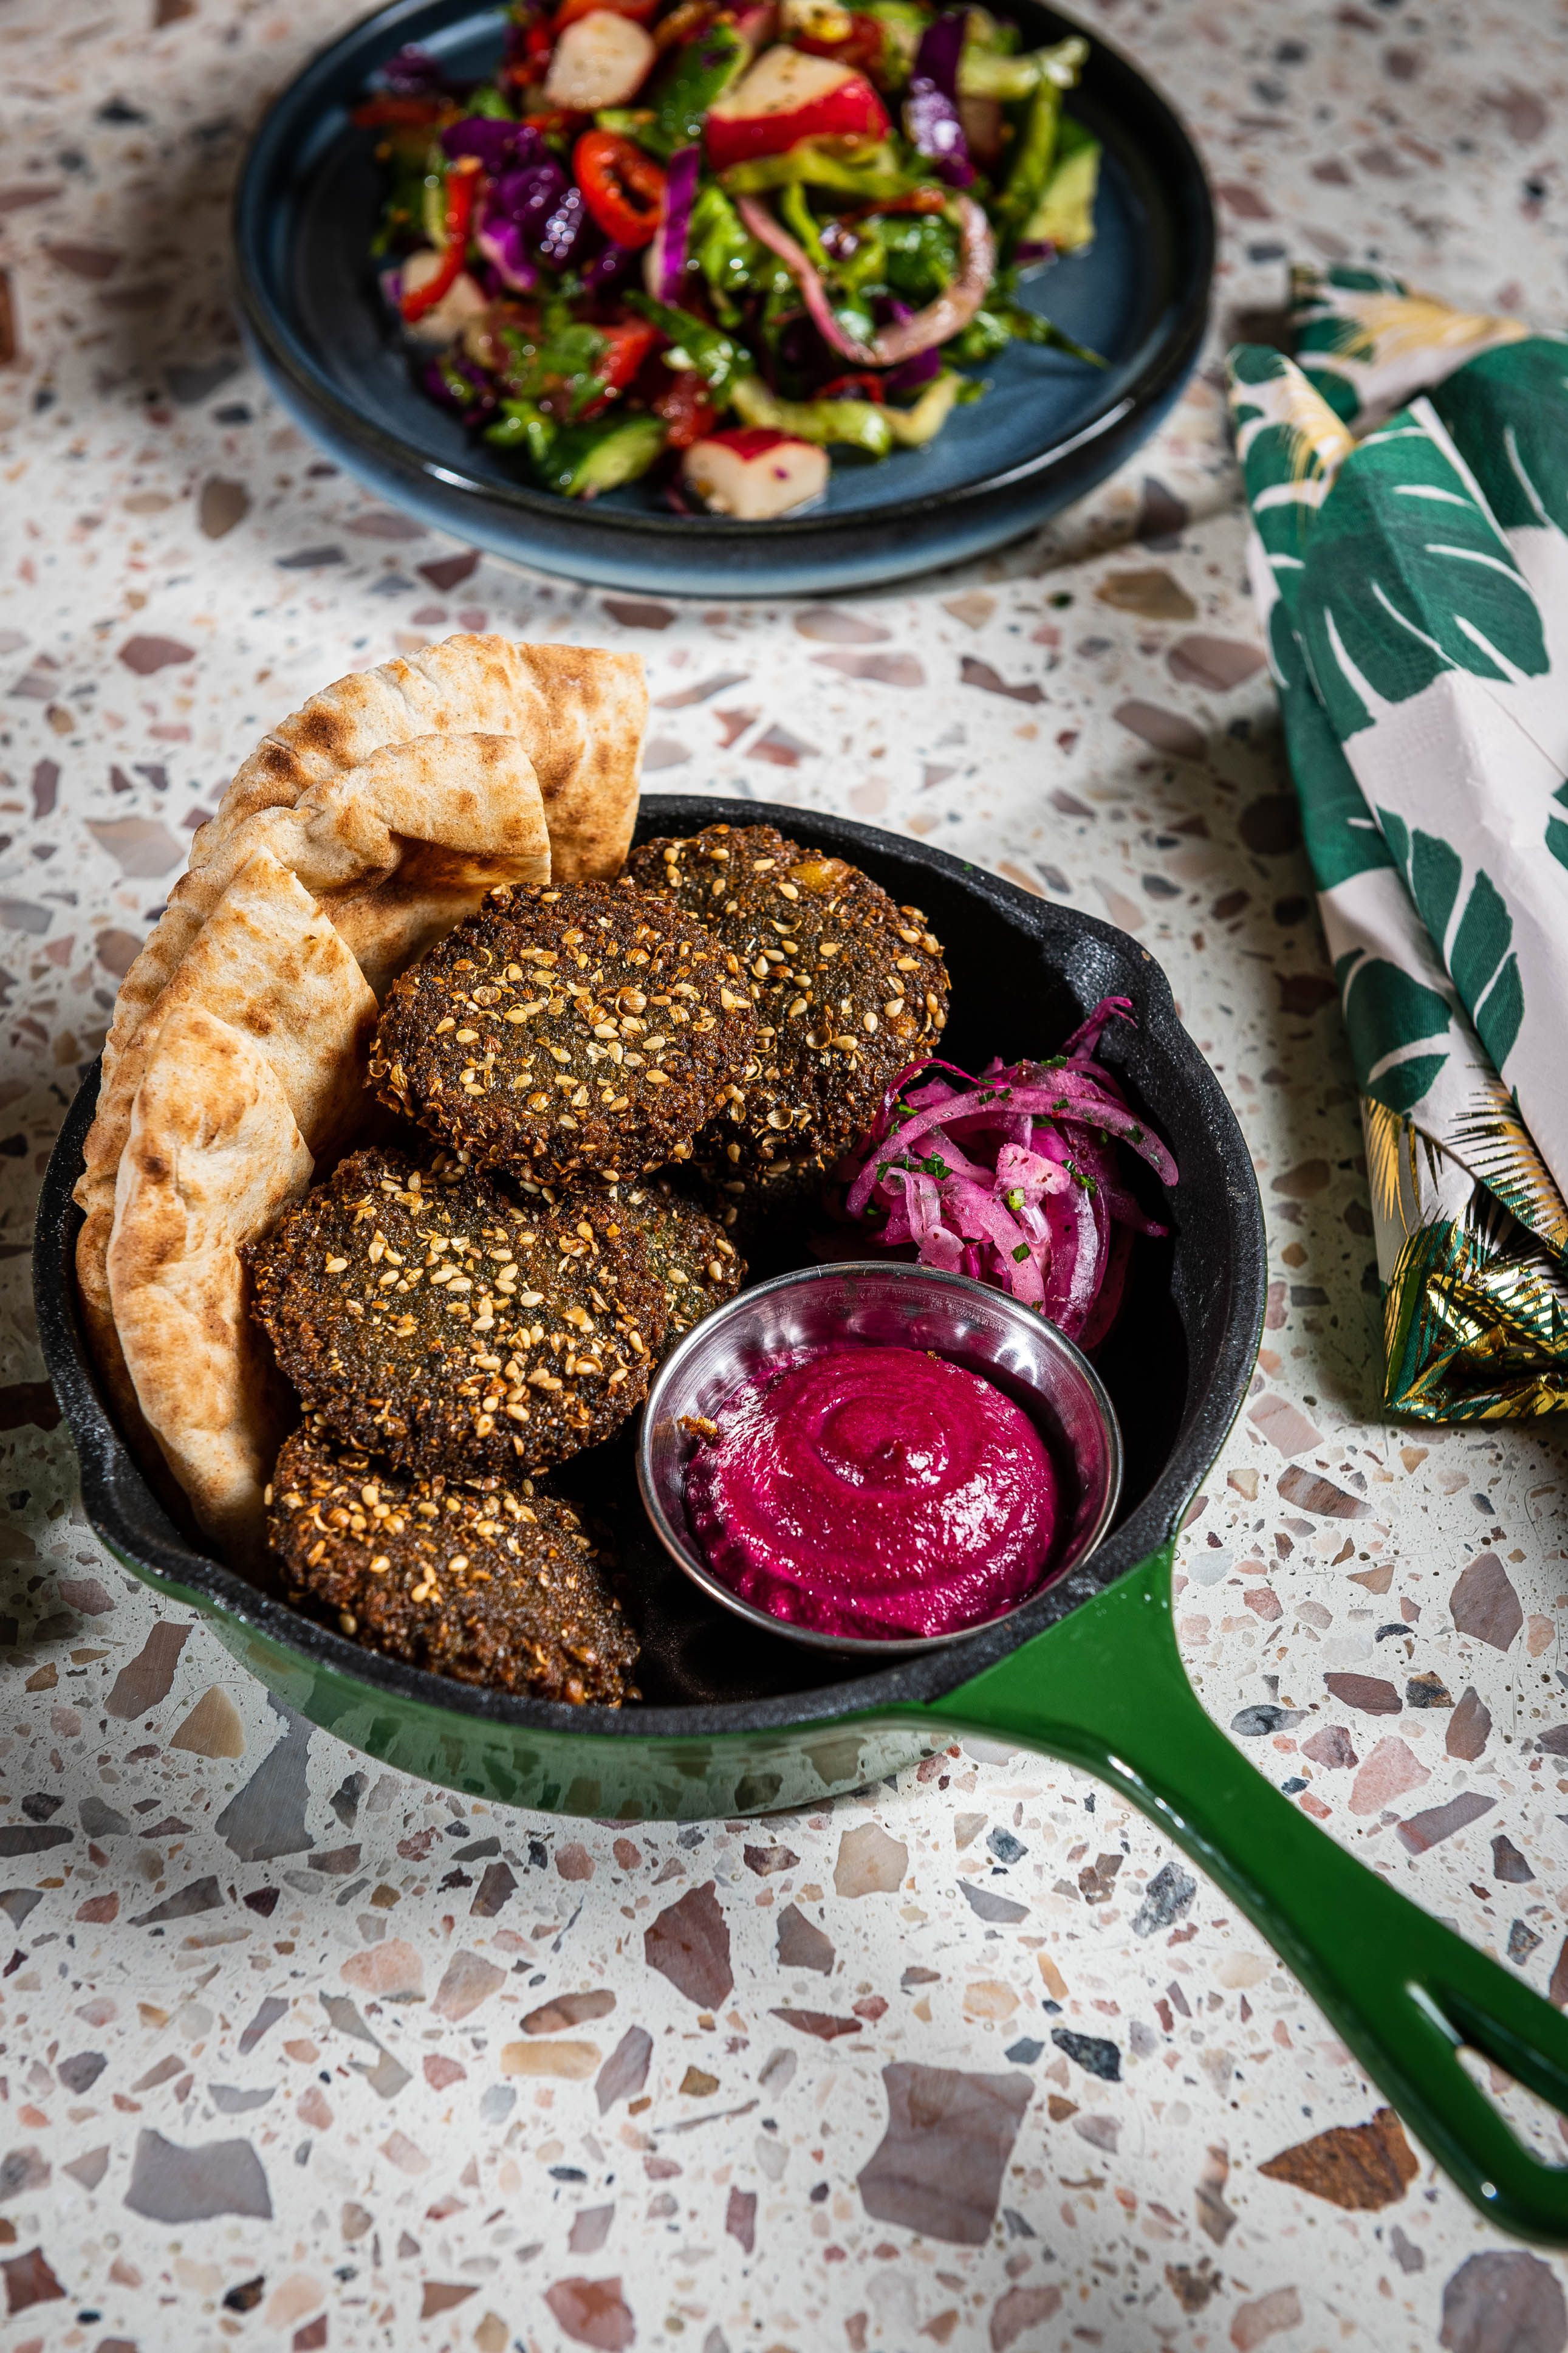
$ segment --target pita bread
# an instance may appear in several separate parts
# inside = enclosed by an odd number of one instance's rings
[[[495,636],[457,636],[374,670],[353,674],[323,691],[267,736],[238,771],[211,823],[195,838],[192,867],[206,862],[229,828],[262,808],[294,806],[311,786],[362,765],[374,750],[423,734],[474,731],[514,735],[527,747],[539,778],[552,848],[553,879],[569,882],[614,877],[624,863],[635,818],[647,697],[640,656],[563,645],[523,645]]]
[[[512,736],[425,735],[374,752],[356,768],[312,786],[294,806],[260,809],[229,828],[176,885],[163,914],[124,978],[104,1051],[105,1084],[230,883],[256,851],[266,848],[324,906],[379,997],[393,976],[501,881],[542,882],[551,879],[550,846],[538,780],[528,754]]]
[[[188,1006],[163,1019],[138,1088],[119,1172],[107,1272],[114,1321],[143,1416],[205,1533],[241,1561],[258,1561],[266,1550],[263,1488],[297,1409],[249,1308],[240,1246],[268,1231],[285,1204],[305,1193],[314,1166],[282,1082],[255,1039],[198,1006]]]
[[[104,1049],[99,1105],[75,1194],[85,1213],[76,1264],[88,1334],[127,1437],[144,1443],[149,1428],[200,1514],[249,1491],[222,1451],[221,1419],[204,1420],[186,1442],[162,1335],[170,1329],[169,1284],[145,1276],[145,1234],[174,1231],[169,1180],[125,1165],[130,1139],[142,1134],[144,1089],[149,1135],[198,1136],[208,1080],[222,1067],[233,1134],[257,1133],[290,1169],[294,1146],[279,1144],[277,1102],[286,1104],[300,1146],[316,1162],[334,1160],[374,1108],[363,1084],[378,994],[499,882],[607,878],[619,871],[631,839],[647,697],[639,657],[562,646],[531,647],[470,635],[338,681],[263,739],[193,843],[189,869],[122,985]],[[205,1271],[173,1282],[184,1313],[219,1263],[216,1243],[191,1239],[206,1210],[190,1209],[178,1263]],[[208,1371],[214,1394],[225,1394],[218,1358],[229,1348],[228,1391],[251,1378],[248,1336],[218,1319]],[[214,1127],[209,1142],[215,1171],[231,1148]],[[192,1177],[199,1208],[217,1176]],[[234,1202],[248,1199],[232,1171],[223,1177]]]
[[[549,841],[538,779],[527,753],[514,736],[432,733],[374,751],[361,765],[312,786],[295,805],[259,809],[214,839],[175,887],[164,913],[124,978],[103,1054],[106,1082],[225,891],[256,849],[266,848],[324,904],[379,997],[396,972],[502,881],[542,882],[552,874]]]
[[[300,881],[270,851],[258,848],[220,898],[147,1018],[104,1077],[75,1196],[86,1217],[77,1245],[77,1278],[89,1335],[115,1404],[124,1409],[127,1379],[116,1338],[107,1269],[118,1170],[143,1070],[169,1018],[198,1007],[250,1037],[276,1072],[298,1125],[316,1158],[336,1158],[363,1116],[369,1046],[378,1015],[375,998],[335,926]]]

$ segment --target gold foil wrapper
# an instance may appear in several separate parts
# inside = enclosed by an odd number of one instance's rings
[[[1490,1189],[1408,1119],[1363,1096],[1362,1109],[1384,1310],[1384,1404],[1415,1420],[1441,1422],[1529,1418],[1568,1408],[1568,1270],[1563,1252],[1522,1226]]]

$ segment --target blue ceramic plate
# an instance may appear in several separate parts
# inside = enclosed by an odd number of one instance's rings
[[[723,596],[811,593],[870,585],[983,553],[1034,526],[1098,482],[1153,429],[1186,379],[1204,329],[1213,259],[1213,206],[1192,142],[1168,105],[1128,63],[1097,38],[1069,110],[1104,142],[1094,246],[1029,280],[1024,298],[1110,363],[1100,371],[1051,351],[1016,344],[984,369],[991,391],[955,413],[932,445],[873,464],[837,452],[826,501],[805,515],[761,524],[673,514],[641,483],[585,504],[531,488],[517,462],[489,448],[419,391],[378,288],[370,249],[383,191],[374,137],[348,119],[377,69],[404,44],[416,41],[458,76],[483,74],[500,53],[504,13],[467,0],[394,0],[325,50],[285,90],[262,122],[239,180],[235,219],[240,304],[258,362],[285,406],[348,470],[424,521],[502,556],[603,586]],[[1012,0],[1029,47],[1080,28],[1035,0]]]

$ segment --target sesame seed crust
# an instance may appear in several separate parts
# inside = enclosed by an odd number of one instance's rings
[[[617,1196],[627,1222],[640,1236],[652,1274],[663,1285],[668,1323],[660,1356],[683,1335],[738,1292],[746,1275],[746,1262],[717,1220],[692,1199],[664,1180],[619,1188]]]
[[[732,828],[720,824],[684,839],[657,839],[634,849],[626,871],[639,889],[656,891],[703,922],[741,965],[756,1011],[754,1053],[718,1117],[697,1140],[695,1160],[722,1198],[749,1211],[820,1184],[839,1156],[868,1126],[885,1087],[910,1060],[935,1050],[947,1017],[951,988],[940,945],[919,908],[901,908],[861,870],[763,826]]]
[[[344,1445],[316,1418],[291,1435],[279,1452],[269,1493],[269,1529],[290,1602],[309,1602],[366,1647],[458,1680],[574,1704],[618,1704],[638,1695],[629,1680],[637,1647],[606,1581],[607,1563],[571,1506],[521,1481],[458,1482],[406,1476],[363,1451]]]
[[[256,1313],[307,1409],[321,1415],[341,1438],[417,1473],[474,1478],[538,1472],[610,1435],[644,1398],[667,1322],[663,1286],[650,1272],[642,1244],[602,1190],[519,1205],[492,1176],[455,1166],[437,1154],[420,1166],[400,1152],[374,1147],[353,1154],[247,1251]]]
[[[578,1176],[615,1183],[689,1156],[692,1138],[719,1105],[755,1044],[752,999],[733,956],[686,910],[623,884],[500,888],[390,988],[373,1050],[370,1075],[385,1103],[426,1126],[479,1166],[513,1166],[550,1183]]]

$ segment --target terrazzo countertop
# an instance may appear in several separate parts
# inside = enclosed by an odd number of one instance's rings
[[[1568,2000],[1568,1713],[1558,1615],[1568,1604],[1568,1458],[1558,1425],[1415,1431],[1379,1419],[1376,1281],[1354,1096],[1250,607],[1216,361],[1243,315],[1278,308],[1289,254],[1381,260],[1451,300],[1563,321],[1568,17],[1561,5],[1088,5],[1083,13],[1163,82],[1200,134],[1223,213],[1217,315],[1206,359],[1157,442],[1084,507],[987,565],[834,606],[687,607],[587,592],[481,560],[372,502],[281,418],[240,358],[226,298],[226,195],[258,107],[352,9],[338,0],[14,0],[0,22],[3,489],[0,492],[0,1265],[4,1730],[0,1732],[0,2276],[16,2353],[52,2348],[683,2346],[706,2353],[1107,2348],[1563,2353],[1564,2269],[1491,2235],[1434,2171],[1257,1935],[1105,1788],[1035,1756],[970,1744],[818,1812],[676,1828],[568,1820],[485,1807],[377,1767],[268,1699],[199,1625],[130,1580],[89,1534],[31,1319],[27,1250],[37,1177],[127,965],[226,778],[263,727],[335,676],[458,628],[637,647],[652,679],[650,778],[850,813],[937,841],[1131,930],[1163,963],[1247,1130],[1268,1213],[1272,1287],[1259,1379],[1181,1542],[1180,1636],[1205,1705],[1332,1837],[1560,2002]]]

